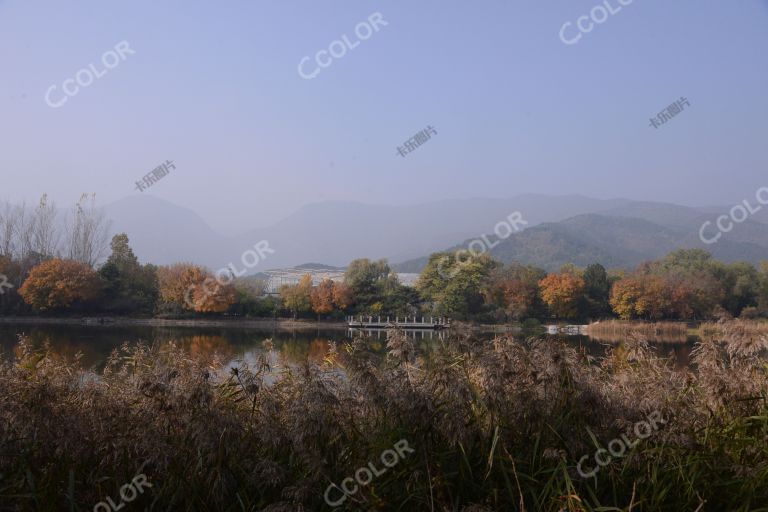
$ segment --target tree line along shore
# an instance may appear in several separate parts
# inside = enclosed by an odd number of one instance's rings
[[[131,248],[128,236],[121,232],[108,241],[108,224],[94,205],[94,198],[83,196],[66,222],[66,232],[58,232],[53,207],[44,196],[35,211],[9,210],[0,213],[0,316],[116,316],[211,319],[216,317],[309,319],[339,321],[348,315],[398,316],[443,316],[459,320],[491,324],[521,323],[525,327],[557,321],[591,322],[611,319],[652,321],[702,321],[735,318],[758,320],[768,318],[768,260],[756,266],[746,262],[727,263],[715,260],[708,252],[698,249],[679,249],[656,261],[648,261],[633,269],[606,269],[599,261],[582,268],[568,263],[552,273],[532,265],[499,262],[486,254],[475,255],[466,251],[432,253],[415,286],[402,285],[386,260],[356,259],[349,264],[341,281],[327,279],[315,284],[308,273],[297,284],[282,286],[277,293],[267,293],[267,282],[250,276],[225,278],[191,262],[162,265],[140,262]]]

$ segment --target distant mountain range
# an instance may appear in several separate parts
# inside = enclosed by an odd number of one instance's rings
[[[273,251],[248,273],[315,262],[312,266],[344,267],[354,258],[387,258],[399,272],[420,272],[430,253],[464,246],[484,233],[492,233],[495,225],[517,210],[528,223],[527,229],[511,236],[493,248],[491,254],[504,261],[516,260],[554,270],[567,261],[582,265],[598,261],[609,267],[631,267],[645,260],[659,257],[678,247],[704,247],[720,259],[756,261],[768,258],[768,208],[738,226],[708,247],[697,238],[701,224],[729,211],[729,207],[694,208],[664,203],[639,202],[621,199],[603,200],[577,196],[520,195],[506,199],[483,198],[440,201],[408,206],[371,205],[354,202],[331,201],[307,205],[278,223],[234,236],[225,236],[215,231],[196,212],[148,195],[135,195],[105,206],[107,216],[113,220],[113,232],[126,232],[137,255],[142,261],[163,264],[184,261],[205,265],[215,270],[231,263],[242,269],[241,255],[264,239]]]

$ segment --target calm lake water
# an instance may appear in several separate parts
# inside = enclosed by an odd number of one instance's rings
[[[322,362],[332,342],[342,343],[351,340],[351,331],[339,329],[313,330],[277,330],[224,327],[166,327],[130,326],[43,325],[0,324],[0,348],[5,358],[9,356],[18,342],[19,336],[24,335],[37,347],[42,347],[47,341],[55,352],[63,356],[74,357],[78,352],[82,353],[82,362],[85,367],[101,368],[112,350],[126,342],[165,343],[172,341],[194,355],[211,355],[215,353],[227,363],[243,360],[253,363],[262,350],[262,341],[272,339],[275,351],[279,352],[285,362],[299,364],[308,360],[315,363]],[[695,338],[691,338],[687,343],[656,344],[659,353],[672,356],[678,367],[687,366]],[[607,345],[601,342],[592,341],[586,336],[541,335],[546,338],[563,340],[574,346],[581,346],[591,354],[597,356],[603,355]],[[439,344],[441,333],[429,331],[415,334],[417,351],[427,356]],[[373,353],[383,353],[386,346],[386,334],[380,331],[371,333],[368,345]],[[478,339],[493,339],[493,333],[479,333]]]

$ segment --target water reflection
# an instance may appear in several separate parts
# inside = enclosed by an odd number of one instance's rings
[[[7,357],[13,353],[20,335],[25,335],[35,348],[48,344],[54,353],[67,358],[74,358],[77,353],[81,353],[83,366],[100,370],[111,352],[124,343],[165,343],[173,341],[192,355],[211,358],[216,357],[226,365],[242,360],[253,364],[263,352],[262,344],[267,339],[271,339],[276,353],[284,364],[322,363],[329,351],[331,344],[349,341],[361,331],[352,329],[330,329],[294,331],[244,328],[200,327],[102,326],[68,325],[16,325],[0,324],[0,349]],[[445,331],[417,330],[406,332],[414,340],[417,351],[427,358],[448,335]],[[659,354],[673,357],[678,368],[688,365],[691,350],[696,339],[691,337],[685,342],[653,344]],[[608,344],[596,341],[586,336],[546,335],[550,339],[558,339],[598,357],[604,355]],[[372,353],[383,354],[386,349],[386,332],[379,329],[366,329],[362,334],[367,335],[367,347]],[[493,339],[493,333],[481,333],[476,336],[480,341]],[[518,333],[519,338],[527,336]]]
[[[404,329],[403,332],[410,338],[414,340],[444,340],[446,335],[446,330],[418,329]],[[387,330],[378,328],[367,328],[363,329],[359,328],[349,328],[347,331],[347,337],[351,339],[360,334],[373,339],[386,341],[386,336]]]

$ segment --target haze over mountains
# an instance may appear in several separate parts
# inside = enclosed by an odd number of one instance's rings
[[[502,241],[490,251],[493,256],[506,262],[514,260],[537,265],[552,270],[567,262],[583,265],[598,261],[609,267],[632,267],[645,260],[657,258],[679,247],[703,247],[724,261],[746,260],[753,262],[768,258],[768,209],[764,209],[726,234],[715,244],[707,245],[698,240],[701,223],[729,212],[730,206],[694,208],[664,203],[641,202],[621,199],[602,200],[578,196],[521,195],[505,199],[484,198],[449,200],[406,206],[374,205],[343,201],[332,201],[310,204],[272,225],[254,228],[237,236],[224,236],[213,229],[193,211],[148,195],[136,195],[106,206],[106,214],[113,221],[112,232],[126,232],[137,255],[142,261],[163,264],[186,261],[217,269],[234,262],[239,269],[241,254],[264,239],[274,251],[251,272],[315,262],[342,267],[357,257],[386,258],[401,272],[420,272],[430,253],[463,246],[483,234],[490,234],[497,223],[517,210],[528,223],[527,229]],[[254,218],[252,224],[258,227],[260,219]]]

